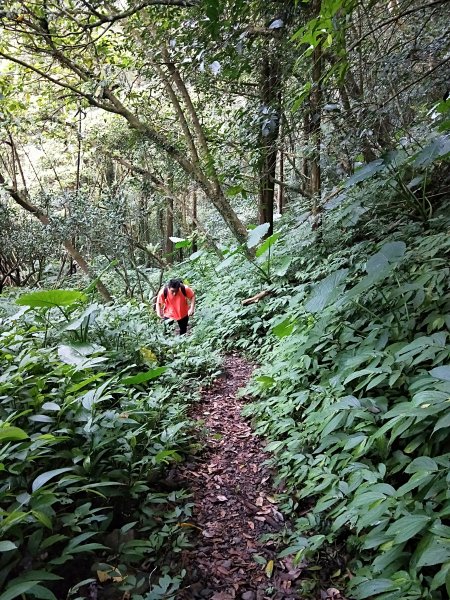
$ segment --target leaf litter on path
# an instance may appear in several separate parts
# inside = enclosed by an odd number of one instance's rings
[[[261,541],[261,535],[276,532],[283,528],[283,517],[277,508],[270,482],[270,473],[264,463],[267,457],[260,440],[253,435],[250,426],[240,414],[245,400],[236,397],[237,391],[245,385],[254,367],[241,357],[233,355],[226,358],[223,376],[219,378],[211,388],[203,391],[202,401],[193,408],[191,417],[202,422],[208,431],[205,451],[190,462],[179,466],[178,474],[193,493],[193,519],[196,525],[192,549],[183,551],[182,564],[187,573],[184,589],[177,597],[186,600],[206,598],[213,600],[293,600],[300,597],[295,590],[295,581],[300,577],[302,570],[296,566],[286,578],[286,560],[276,561],[277,550],[273,541]]]

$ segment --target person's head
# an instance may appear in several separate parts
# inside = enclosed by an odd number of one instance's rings
[[[180,288],[182,283],[180,279],[171,279],[168,283],[167,288],[168,286],[168,292],[172,295],[176,295],[178,292]]]

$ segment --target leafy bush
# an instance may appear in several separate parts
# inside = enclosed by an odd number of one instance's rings
[[[23,296],[18,303],[36,307],[33,317],[24,309],[0,322],[0,459],[3,475],[0,489],[1,531],[0,587],[6,587],[2,600],[24,594],[36,598],[53,598],[80,593],[76,590],[98,580],[113,582],[124,590],[134,590],[134,599],[149,588],[145,564],[150,561],[160,567],[147,598],[161,599],[169,589],[177,589],[182,578],[168,575],[172,557],[187,545],[186,535],[179,525],[190,516],[191,507],[183,490],[168,492],[159,486],[167,467],[181,460],[195,439],[195,430],[187,415],[188,404],[195,398],[199,382],[217,373],[218,361],[208,347],[208,353],[200,346],[189,353],[191,369],[186,377],[186,342],[179,339],[165,340],[140,307],[121,307],[79,306],[75,303],[86,300],[75,292],[51,291]],[[50,300],[53,308],[38,308]]]
[[[320,564],[320,576],[349,586],[350,597],[382,600],[443,599],[450,593],[450,539],[447,471],[450,463],[448,400],[450,392],[449,207],[438,184],[449,170],[441,158],[448,153],[448,139],[442,135],[405,157],[392,168],[393,154],[378,162],[380,169],[367,168],[326,206],[319,231],[314,233],[301,206],[294,205],[282,221],[269,256],[257,255],[252,264],[236,249],[230,249],[213,274],[205,256],[185,265],[186,273],[198,281],[207,308],[201,312],[196,335],[212,338],[213,345],[228,350],[245,350],[261,364],[246,391],[255,399],[243,412],[252,419],[257,432],[267,439],[283,509],[294,526],[279,536],[283,556],[293,554],[315,573]],[[242,306],[242,300],[265,288],[273,293],[258,304]],[[419,178],[421,185],[410,194],[402,187]]]
[[[310,252],[307,271],[301,275],[304,282],[294,289],[285,315],[271,320],[272,331],[279,340],[264,361],[248,390],[257,398],[244,412],[254,419],[257,432],[271,440],[266,449],[274,454],[278,484],[282,486],[285,512],[307,511],[305,516],[297,519],[288,547],[283,553],[310,560],[332,544],[347,540],[347,549],[356,575],[351,581],[352,595],[357,599],[375,597],[385,600],[443,597],[442,587],[450,581],[448,471],[450,456],[448,445],[450,374],[449,332],[450,328],[448,220],[441,214],[419,234],[408,236],[408,228],[385,238],[381,244],[365,243],[335,252],[325,267]]]

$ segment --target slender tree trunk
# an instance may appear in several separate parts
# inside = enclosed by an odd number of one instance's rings
[[[192,216],[191,214],[192,222],[192,235],[193,233],[192,249],[193,253],[198,251],[197,242],[197,237],[195,233],[195,225],[197,221],[197,191],[194,189],[192,193]]]
[[[164,254],[165,251],[166,234],[165,219],[165,211],[162,206],[158,206],[157,211],[156,218],[158,231],[159,235],[160,245]]]
[[[314,49],[312,57],[313,61],[312,74],[312,91],[310,95],[310,111],[311,116],[310,121],[310,134],[313,147],[313,156],[311,162],[311,192],[313,196],[320,196],[321,186],[321,171],[320,167],[321,147],[321,127],[322,93],[321,83],[322,67],[322,52],[321,43]]]
[[[174,206],[174,200],[172,196],[167,199],[166,218],[166,237],[165,250],[167,262],[169,264],[173,264],[173,260],[174,242],[170,239],[174,234],[174,220],[173,216]]]
[[[264,113],[262,117],[263,121],[260,135],[259,196],[259,223],[269,223],[268,235],[273,234],[273,220],[277,150],[277,142],[279,134],[279,126],[281,102],[281,66],[276,51],[270,52],[274,48],[268,47],[265,52],[262,61],[261,72],[260,95]]]
[[[283,214],[285,202],[285,188],[284,184],[279,184],[278,189],[278,210],[279,214]],[[279,158],[278,162],[279,166],[279,180],[284,183],[285,170],[284,167],[284,148],[281,144],[279,151]],[[282,120],[280,125],[281,137],[281,141],[284,141],[283,129],[284,119],[282,116]]]

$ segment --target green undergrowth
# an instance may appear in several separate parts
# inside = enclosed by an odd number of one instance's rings
[[[11,298],[3,300],[0,327],[0,580],[0,600],[18,597],[45,599],[89,597],[91,585],[101,586],[94,592],[103,598],[120,597],[128,591],[134,599],[156,600],[171,597],[181,584],[178,555],[189,544],[186,535],[192,508],[188,491],[163,486],[168,470],[198,448],[199,432],[187,415],[188,407],[199,398],[198,388],[212,380],[219,370],[219,359],[208,347],[197,344],[194,348],[181,339],[165,335],[146,305],[129,302],[103,308],[78,291],[54,290],[21,296],[22,309]]]
[[[281,507],[289,515],[307,512],[294,520],[293,530],[288,537],[289,546],[282,554],[295,554],[297,559],[319,564],[336,544],[343,545],[355,576],[350,582],[353,598],[438,598],[448,576],[450,555],[448,480],[450,457],[448,444],[450,380],[450,352],[448,342],[450,324],[449,272],[450,243],[447,229],[413,237],[396,235],[368,253],[365,244],[350,262],[343,251],[341,269],[333,270],[308,292],[308,283],[298,285],[289,300],[288,316],[273,328],[280,338],[247,389],[256,399],[244,412],[253,419],[257,433],[271,440],[265,449],[273,453],[277,484],[283,488]],[[333,563],[338,578],[344,561]]]
[[[260,364],[245,392],[253,398],[243,412],[251,420],[257,433],[268,441],[266,448],[280,494],[280,507],[291,524],[278,537],[281,557],[292,555],[304,568],[303,593],[314,595],[324,581],[346,589],[350,598],[384,600],[445,599],[450,592],[450,499],[449,495],[450,309],[450,211],[445,191],[449,172],[438,156],[439,167],[429,167],[436,157],[427,146],[396,170],[380,168],[382,160],[355,178],[353,184],[325,207],[320,228],[313,232],[300,207],[294,205],[279,225],[276,239],[250,263],[235,249],[227,249],[225,259],[207,283],[204,301],[208,306],[198,327],[221,348],[246,352]],[[241,301],[264,289],[272,293],[259,303],[243,306]],[[409,193],[408,180],[417,181],[430,168],[420,193]],[[197,278],[205,277],[206,259],[196,259],[190,271],[197,267]]]

